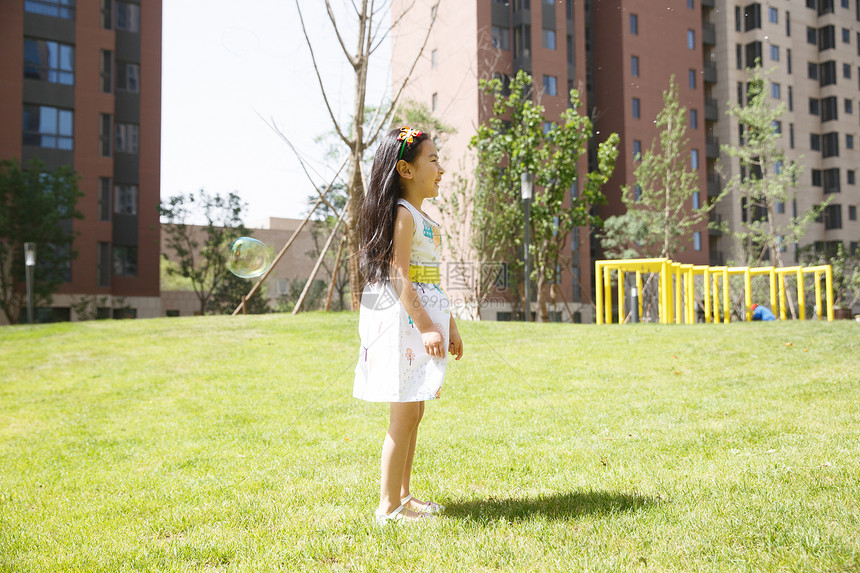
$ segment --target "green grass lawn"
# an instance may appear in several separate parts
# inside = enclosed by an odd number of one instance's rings
[[[860,326],[855,322],[673,326],[462,323],[466,354],[461,362],[450,362],[442,400],[429,403],[419,437],[412,491],[449,507],[434,524],[378,529],[371,518],[378,499],[379,451],[387,423],[387,406],[351,399],[352,371],[358,350],[357,314],[315,314],[87,322],[0,329],[0,571],[546,571],[860,571]]]

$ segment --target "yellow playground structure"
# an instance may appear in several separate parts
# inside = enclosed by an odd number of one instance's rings
[[[804,275],[814,275],[815,318],[821,320],[822,302],[821,277],[825,278],[826,314],[828,322],[833,320],[833,281],[831,265],[805,267],[797,266],[777,268],[773,267],[735,267],[683,264],[664,258],[652,259],[600,260],[595,262],[596,300],[596,324],[613,323],[612,279],[615,272],[619,322],[625,322],[627,316],[643,317],[643,275],[649,275],[649,282],[656,280],[656,299],[660,324],[691,324],[697,322],[697,316],[702,310],[705,322],[730,322],[732,314],[730,294],[732,276],[743,276],[743,295],[745,311],[741,315],[752,321],[753,303],[766,301],[754,301],[752,283],[753,277],[764,276],[769,280],[769,307],[784,321],[787,317],[787,303],[793,306],[794,298],[787,299],[786,277],[795,277],[797,316],[800,320],[806,320],[806,296]],[[635,273],[635,287],[631,287],[630,305],[625,304],[626,273]],[[696,285],[702,286],[697,296]]]

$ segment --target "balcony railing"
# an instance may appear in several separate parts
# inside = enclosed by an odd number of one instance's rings
[[[706,120],[713,121],[719,121],[718,105],[716,100],[711,98],[705,98],[705,116]]]
[[[706,135],[706,154],[708,158],[719,158],[720,150],[719,138],[715,136],[711,135]]]
[[[704,45],[710,45],[712,46],[716,44],[716,36],[715,25],[708,22],[704,22],[702,30],[702,37]]]

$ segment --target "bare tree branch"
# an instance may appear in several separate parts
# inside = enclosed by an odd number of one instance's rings
[[[430,34],[432,30],[438,14],[439,1],[437,0],[431,10],[432,17],[420,49],[413,61],[396,94],[392,100],[391,105],[383,119],[380,125],[376,127],[376,131],[368,141],[367,146],[372,145],[380,134],[382,130],[382,126],[386,125],[391,117],[399,99],[407,84],[428,42]]]
[[[311,55],[314,69],[326,107],[331,118],[336,132],[343,142],[349,147],[353,147],[354,143],[345,135],[338,122],[329,103],[327,95],[317,63],[311,42],[307,33],[300,6],[298,0],[295,0],[303,33]]]
[[[277,126],[273,120],[269,124],[257,111],[257,114],[292,150],[299,162],[306,176],[314,189],[323,201],[334,213],[337,217],[338,212],[333,205],[326,200],[309,173],[304,160],[301,155],[289,139]]]
[[[339,43],[345,55],[354,69],[360,64],[360,56],[357,54],[350,54],[345,44],[341,35],[333,12],[329,0],[325,0],[325,3],[328,15]],[[366,0],[363,0],[362,6],[362,10],[366,12]],[[358,14],[360,18],[362,14]]]
[[[385,38],[390,34],[392,30],[398,26],[400,22],[405,16],[414,6],[416,0],[413,0],[411,4],[395,19],[391,26],[386,29],[383,35],[377,43],[375,34],[371,42],[372,47],[368,54],[369,55],[373,53],[382,43]],[[375,46],[372,44],[376,42]]]

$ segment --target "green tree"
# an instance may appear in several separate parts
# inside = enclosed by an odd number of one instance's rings
[[[721,197],[713,201],[696,204],[694,199],[699,193],[699,170],[693,167],[687,136],[687,108],[680,106],[678,85],[672,75],[669,89],[663,92],[664,106],[655,119],[658,132],[649,149],[642,154],[634,171],[635,186],[622,186],[622,200],[627,210],[625,214],[608,218],[601,233],[602,246],[607,255],[616,258],[643,257],[658,257],[675,258],[694,229],[702,224]]]
[[[223,280],[213,290],[209,306],[210,311],[217,314],[231,314],[237,307],[248,293],[253,282],[239,277],[229,272],[225,272]],[[265,285],[261,285],[260,289],[251,299],[246,302],[245,311],[249,314],[263,314],[271,311],[266,293]]]
[[[533,241],[529,249],[535,266],[531,278],[535,282],[540,321],[549,321],[546,286],[559,282],[560,269],[567,266],[571,232],[577,227],[599,225],[599,218],[592,214],[592,206],[606,202],[602,189],[614,170],[619,138],[614,133],[597,146],[597,169],[579,178],[578,161],[587,152],[594,126],[588,117],[580,114],[582,105],[575,90],[570,92],[570,105],[556,121],[546,117],[544,105],[535,102],[533,78],[521,70],[511,82],[509,95],[504,95],[501,80],[481,80],[481,91],[493,97],[493,113],[487,122],[481,124],[471,142],[477,161],[472,219],[472,243],[480,262],[506,262],[512,271],[515,287],[522,268],[521,258],[524,217],[520,193],[522,172],[534,173],[536,187],[530,218]],[[575,181],[579,181],[578,193],[570,193]]]
[[[235,238],[250,235],[242,220],[242,214],[245,204],[236,193],[229,193],[225,198],[218,194],[210,195],[201,190],[198,196],[192,193],[172,196],[158,207],[164,225],[162,230],[166,235],[166,246],[174,252],[173,258],[162,252],[163,257],[176,264],[166,266],[167,273],[188,279],[200,303],[200,314],[206,314],[213,294],[228,278],[229,271],[226,266],[230,245]],[[190,222],[199,217],[206,223],[199,226]]]
[[[73,246],[72,220],[84,218],[77,209],[77,201],[83,195],[78,188],[79,177],[71,167],[63,166],[49,172],[41,161],[32,160],[23,170],[16,159],[0,161],[0,305],[9,323],[17,323],[22,309],[26,304],[24,251],[24,242],[34,242],[37,247],[37,264],[33,287],[33,306],[49,305],[53,294],[61,283],[66,281],[71,262],[77,256]]]
[[[807,227],[820,213],[826,202],[798,216],[782,218],[776,216],[776,204],[790,204],[795,197],[795,189],[801,170],[796,160],[787,161],[783,148],[779,145],[780,133],[780,120],[786,109],[784,102],[773,107],[766,89],[769,72],[764,72],[757,61],[755,68],[747,71],[749,80],[745,105],[730,104],[729,113],[741,126],[744,142],[740,145],[721,145],[722,153],[739,160],[740,171],[728,181],[727,188],[735,193],[740,201],[745,215],[738,231],[733,234],[739,242],[743,263],[754,266],[767,259],[777,266],[784,266],[781,251],[783,245],[797,242],[805,235]]]
[[[801,249],[801,261],[806,265],[831,265],[834,296],[834,308],[841,309],[852,309],[860,300],[860,253],[848,251],[843,242],[825,243],[825,248],[817,251],[814,244]]]

